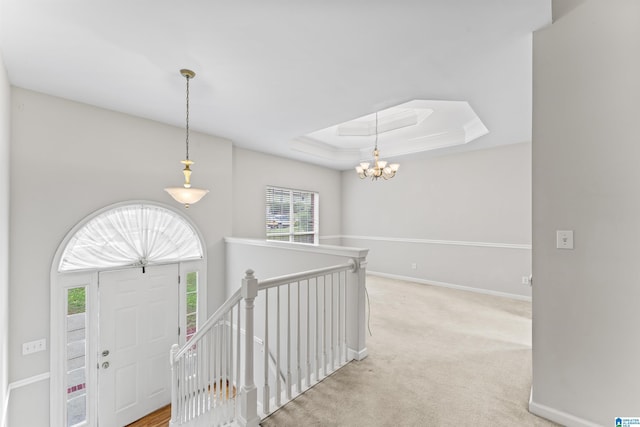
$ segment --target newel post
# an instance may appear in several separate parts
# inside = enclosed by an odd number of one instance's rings
[[[348,290],[347,295],[348,315],[347,342],[349,359],[362,360],[367,357],[366,336],[366,266],[367,262],[366,257],[353,258],[353,269],[348,275]]]
[[[259,424],[259,419],[257,413],[257,388],[254,381],[254,301],[258,291],[258,281],[254,276],[253,270],[247,270],[245,277],[242,281],[242,286],[241,295],[244,300],[245,312],[245,327],[246,331],[245,336],[244,373],[244,383],[241,390],[239,424],[244,427],[257,427]]]

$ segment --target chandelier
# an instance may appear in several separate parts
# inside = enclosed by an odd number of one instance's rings
[[[186,79],[186,158],[180,162],[185,166],[183,170],[185,181],[182,187],[175,187],[165,188],[164,190],[172,196],[179,203],[184,204],[185,208],[189,208],[190,205],[196,203],[210,191],[205,189],[192,188],[190,180],[192,172],[190,166],[195,163],[189,159],[189,80],[195,77],[195,72],[187,69],[181,69],[180,72]]]
[[[373,153],[374,158],[373,165],[370,169],[370,162],[363,162],[354,168],[361,179],[369,177],[373,180],[376,180],[382,177],[386,180],[393,178],[399,168],[399,164],[395,163],[387,165],[387,162],[379,159],[378,138],[378,112],[375,113],[375,145]]]

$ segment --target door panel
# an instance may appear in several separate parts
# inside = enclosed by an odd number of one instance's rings
[[[170,402],[170,368],[168,360],[171,345],[178,342],[178,264],[161,266],[147,267],[144,274],[140,268],[99,273],[100,315],[99,396],[99,426],[122,426],[134,421]]]

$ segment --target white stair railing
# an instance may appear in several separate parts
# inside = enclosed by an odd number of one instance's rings
[[[258,286],[260,302],[264,302],[264,317],[262,322],[264,346],[266,350],[264,356],[264,374],[262,408],[265,415],[276,409],[330,374],[350,360],[347,353],[348,309],[347,281],[349,273],[354,271],[356,262],[352,261],[346,264],[260,281]],[[283,391],[282,382],[271,376],[268,368],[270,353],[275,354],[276,372],[286,372]]]
[[[242,369],[240,369],[241,343],[240,304],[241,294],[239,289],[205,323],[180,350],[177,344],[172,347],[171,354],[172,392],[171,425],[193,425],[197,419],[202,425],[213,426],[223,425],[235,419],[238,411],[235,399]]]
[[[171,426],[214,426],[234,424],[242,426],[257,427],[260,420],[258,413],[258,391],[254,377],[254,364],[264,366],[261,399],[262,415],[267,415],[353,359],[361,360],[366,357],[365,336],[365,259],[353,259],[344,264],[258,281],[251,270],[247,271],[241,287],[202,326],[187,344],[180,348],[175,344],[171,351],[172,385],[172,411]],[[254,338],[261,333],[264,346],[262,360],[253,358],[261,355],[254,352]],[[260,327],[256,331],[254,317],[257,313]],[[269,368],[270,359],[275,365],[275,370]],[[286,381],[280,381],[283,373]],[[244,310],[240,308],[243,299]]]

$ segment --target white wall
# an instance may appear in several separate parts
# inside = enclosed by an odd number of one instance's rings
[[[233,237],[266,238],[265,225],[265,186],[277,186],[318,192],[320,196],[319,229],[322,244],[340,244],[339,239],[332,238],[341,234],[341,173],[337,171],[306,163],[234,147],[233,152]]]
[[[533,197],[533,378],[532,411],[567,425],[614,425],[614,416],[640,416],[640,331],[637,304],[640,300],[640,198],[638,194],[640,146],[636,132],[640,110],[640,2],[633,0],[614,0],[605,2],[590,0],[583,3],[534,36]],[[556,250],[556,230],[574,230],[575,250]]]
[[[9,345],[10,381],[14,382],[49,371],[49,351],[21,356],[22,342],[49,337],[50,299],[49,274],[54,253],[68,231],[86,216],[103,207],[120,201],[144,199],[174,205],[174,201],[163,191],[164,187],[179,185],[183,179],[180,161],[184,155],[184,129],[109,111],[13,87],[12,98],[11,190],[10,326]],[[224,237],[232,233],[232,211],[220,208],[232,206],[232,150],[231,142],[193,132],[190,140],[192,157],[195,162],[193,184],[212,190],[201,202],[185,211],[203,234],[208,251],[208,303],[211,311],[224,300]],[[48,425],[49,411],[48,381],[43,381],[12,391],[8,425]]]
[[[388,181],[360,180],[354,171],[343,172],[343,245],[370,248],[368,270],[420,281],[480,289],[484,291],[528,297],[531,288],[522,285],[522,277],[531,273],[531,143],[521,143],[502,147],[438,156],[423,154],[401,159],[401,167],[396,177]]]
[[[10,190],[9,186],[10,178],[9,146],[10,142],[10,87],[3,61],[0,54],[0,427],[5,415],[5,404],[8,385],[8,363],[9,307],[8,303],[9,293],[9,211]]]

